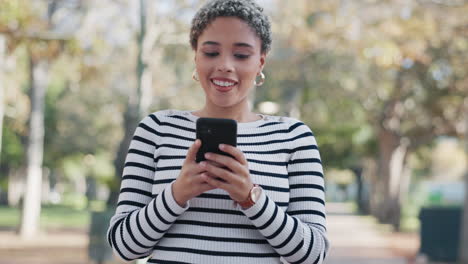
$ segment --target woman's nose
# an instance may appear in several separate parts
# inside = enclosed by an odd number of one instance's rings
[[[226,72],[232,72],[234,69],[232,61],[230,59],[223,56],[224,57],[221,57],[217,65],[216,71]]]

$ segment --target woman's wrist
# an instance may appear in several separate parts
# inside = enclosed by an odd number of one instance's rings
[[[185,207],[188,200],[189,199],[184,198],[184,196],[179,188],[178,181],[176,180],[172,185],[172,194],[175,200],[179,206],[184,207]]]
[[[262,191],[261,187],[257,184],[253,184],[246,199],[238,203],[241,207],[241,208],[245,210],[248,209],[257,203],[258,199],[259,200],[262,193]]]

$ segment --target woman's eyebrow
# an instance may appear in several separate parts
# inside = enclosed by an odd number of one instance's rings
[[[233,44],[235,45],[234,46],[238,47],[242,47],[255,48],[250,44],[242,42],[238,42]],[[220,43],[213,41],[206,41],[201,45],[214,45],[219,46],[220,44]]]
[[[220,43],[213,41],[207,41],[202,44],[203,45],[218,45],[219,47]]]
[[[239,42],[240,43],[234,43],[234,46],[239,47],[243,47],[254,48],[251,44]]]

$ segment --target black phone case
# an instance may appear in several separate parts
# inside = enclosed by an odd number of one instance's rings
[[[209,118],[199,118],[196,123],[196,138],[201,140],[202,144],[198,152],[197,151],[196,161],[199,162],[206,160],[204,156],[206,152],[210,152],[230,156],[228,153],[222,152],[219,148],[219,144],[226,144],[234,146],[238,145],[237,144],[237,122],[231,119]]]

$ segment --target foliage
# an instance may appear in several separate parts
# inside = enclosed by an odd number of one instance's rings
[[[273,89],[269,90],[268,100],[272,100],[271,95],[284,99],[283,105],[292,100],[301,106],[301,117],[315,129],[323,124],[324,128],[318,135],[319,141],[326,145],[327,153],[343,153],[334,157],[343,160],[352,153],[344,153],[340,149],[350,149],[354,155],[369,156],[376,151],[375,141],[376,133],[369,130],[375,130],[381,125],[411,140],[414,148],[427,143],[440,134],[462,135],[461,125],[463,121],[463,100],[468,95],[467,72],[462,63],[467,61],[466,18],[462,13],[468,9],[468,5],[454,6],[425,2],[402,3],[386,1],[365,1],[342,4],[338,1],[317,1],[311,6],[305,1],[295,1],[282,9],[280,5],[276,27],[280,34],[274,51],[271,76]],[[367,132],[367,140],[357,142],[358,148],[353,147],[353,140],[360,136]],[[449,22],[443,19],[451,13]],[[396,104],[391,110],[388,104]],[[323,136],[323,132],[334,136]],[[356,158],[352,163],[360,161]]]

